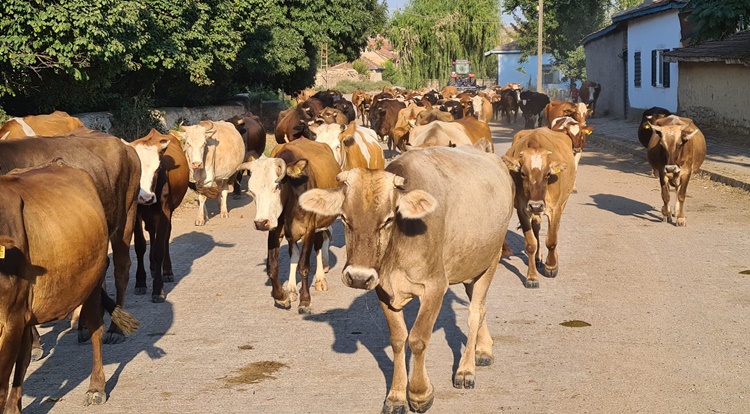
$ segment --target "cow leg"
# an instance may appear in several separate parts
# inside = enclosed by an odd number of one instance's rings
[[[278,261],[279,251],[281,239],[281,234],[283,229],[282,225],[268,231],[268,236],[267,243],[268,247],[267,266],[267,272],[268,276],[271,280],[272,286],[272,296],[274,299],[276,304],[282,308],[289,309],[291,305],[290,299],[278,279],[279,266]]]
[[[294,302],[298,300],[297,281],[296,276],[300,258],[300,250],[296,241],[292,241],[289,235],[287,238],[289,255],[290,255],[290,265],[289,276],[286,285],[286,293],[288,294],[290,302]]]
[[[221,189],[220,204],[220,218],[228,218],[229,216],[227,206],[227,198],[229,190],[228,189],[228,180],[221,180],[221,186],[220,184]]]
[[[580,160],[582,156],[582,152],[579,151],[574,154],[575,167],[576,175],[576,179],[574,179],[573,187],[572,191],[573,193],[577,193],[577,189],[576,185],[577,179],[577,173]]]
[[[44,353],[44,351],[40,341],[40,335],[36,326],[32,326],[32,342],[31,361],[33,362],[37,361],[41,359]]]
[[[525,284],[525,288],[539,288],[537,271],[536,270],[536,258],[538,247],[538,242],[532,227],[531,219],[525,212],[523,208],[517,206],[517,213],[522,230],[524,234],[525,242],[525,249],[528,260],[528,267]]]
[[[205,224],[206,212],[205,201],[206,203],[206,196],[200,193],[198,197],[199,201],[199,206],[195,222],[195,226],[202,226]]]
[[[418,412],[425,412],[432,405],[434,398],[434,390],[427,373],[425,361],[426,353],[435,323],[441,307],[443,298],[447,288],[447,284],[443,286],[426,286],[423,294],[420,298],[420,306],[418,314],[408,338],[409,346],[412,351],[414,359],[413,372],[410,380],[408,397],[411,408]],[[464,388],[473,388],[473,377],[465,379]],[[475,363],[472,358],[471,364]]]
[[[112,246],[112,256],[114,264],[114,277],[116,292],[116,304],[124,309],[125,305],[126,290],[129,280],[129,275],[131,263],[130,256],[130,245],[133,235],[137,214],[137,204],[134,202],[128,213],[126,222],[122,228],[117,230],[114,237],[110,239]],[[124,341],[124,335],[114,321],[112,321],[109,328],[104,342],[110,344],[116,344]],[[79,319],[79,328],[82,322]]]
[[[106,402],[107,396],[105,389],[105,377],[103,368],[102,353],[103,325],[103,308],[101,300],[102,293],[97,286],[90,294],[83,305],[82,311],[88,329],[91,333],[92,354],[93,364],[89,387],[84,401],[84,405],[99,405]]]
[[[325,268],[327,260],[327,256],[328,242],[327,230],[322,232],[316,232],[315,235],[314,248],[316,255],[316,271],[313,282],[316,291],[328,291],[328,286],[325,274]]]
[[[6,320],[5,326],[0,324],[2,331],[0,338],[0,411],[7,414],[14,413],[21,413],[22,385],[30,359],[32,339],[31,327],[25,327],[21,318],[14,320]],[[15,364],[15,370],[11,389],[8,383]]]
[[[659,176],[661,188],[661,194],[663,202],[662,212],[663,216],[663,221],[670,223],[672,222],[672,217],[669,204],[670,202],[669,185],[669,181],[664,172],[663,169],[659,171]]]
[[[162,268],[164,260],[164,245],[168,244],[167,227],[168,220],[160,213],[156,222],[154,228],[150,233],[150,237],[152,242],[150,251],[151,263],[152,289],[152,303],[164,303],[166,296],[163,288],[164,284],[162,274]]]
[[[233,182],[233,199],[237,199],[241,198],[241,183],[244,171],[240,170],[235,174]]]
[[[162,278],[164,282],[174,282],[174,276],[169,248],[170,246],[171,232],[172,228],[171,221],[171,210],[167,207],[165,207],[165,224],[164,247],[164,256],[162,262]]]
[[[389,301],[388,296],[377,286],[376,291],[380,300],[380,304],[387,322],[390,333],[390,342],[393,353],[393,360],[394,364],[391,384],[391,388],[384,403],[382,414],[405,414],[408,412],[406,391],[408,383],[407,368],[405,346],[408,335],[407,327],[403,316],[403,312],[394,310],[388,306]]]
[[[137,263],[136,279],[135,286],[135,295],[145,295],[147,291],[146,274],[144,262],[144,257],[146,250],[146,242],[143,230],[143,224],[141,215],[139,214],[136,220],[136,224],[134,230],[134,240]]]
[[[311,299],[309,287],[310,257],[313,249],[315,234],[314,229],[303,236],[301,242],[301,253],[299,259],[299,269],[301,282],[300,297],[298,312],[301,314],[307,314],[311,313],[310,307]],[[321,265],[322,263],[322,256],[321,258]]]
[[[557,248],[558,234],[562,210],[565,206],[561,206],[559,210],[555,209],[549,208],[548,213],[548,230],[545,243],[548,251],[546,262],[543,268],[543,273],[545,277],[553,278],[557,276],[559,269]]]
[[[684,205],[686,197],[686,192],[687,188],[690,178],[690,173],[679,177],[680,183],[677,189],[677,200],[675,204],[675,208],[676,226],[681,227],[686,226],[686,219]]]

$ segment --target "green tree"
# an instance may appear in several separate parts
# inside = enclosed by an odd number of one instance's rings
[[[360,75],[366,75],[369,73],[369,69],[367,64],[364,60],[360,59],[357,59],[352,62],[352,68],[357,71]]]
[[[402,85],[402,78],[401,74],[399,70],[391,60],[387,60],[383,65],[383,69],[382,76],[383,80],[389,82],[393,85]]]
[[[555,64],[565,69],[563,73],[565,77],[572,80],[585,78],[585,60],[578,49],[582,38],[604,26],[605,15],[610,2],[601,0],[556,0],[544,2],[543,29],[543,50],[547,53],[551,53],[555,60]],[[538,0],[504,0],[503,9],[506,13],[515,13],[515,21],[513,25],[517,32],[516,39],[524,57],[537,54]]]
[[[691,13],[688,18],[689,21],[695,24],[695,30],[692,36],[695,43],[700,43],[710,40],[722,39],[741,30],[745,30],[750,29],[750,1],[746,0],[691,0],[686,7]]]
[[[497,45],[501,25],[498,0],[410,0],[403,10],[395,13],[390,22],[387,33],[395,48],[399,52],[401,73],[405,87],[422,87],[431,79],[438,79],[441,83],[446,82],[452,68],[452,61],[459,59],[467,59],[472,62],[474,73],[479,77],[486,77],[488,67],[492,62],[484,59],[484,53]]]

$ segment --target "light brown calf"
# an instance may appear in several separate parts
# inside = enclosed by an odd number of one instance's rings
[[[5,139],[16,139],[31,136],[41,136],[48,137],[64,135],[79,129],[86,129],[83,123],[78,118],[70,116],[66,112],[56,111],[47,115],[26,116],[22,118],[12,118],[3,124],[0,128],[0,140]]]

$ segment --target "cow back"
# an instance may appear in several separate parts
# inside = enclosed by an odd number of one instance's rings
[[[212,126],[216,131],[213,137],[218,143],[212,146],[206,153],[204,161],[205,169],[214,172],[214,180],[219,180],[228,179],[234,176],[239,165],[244,161],[246,152],[244,140],[235,127],[231,123],[223,121],[214,121]]]
[[[26,116],[22,118],[12,118],[0,127],[0,138],[5,137],[5,139],[16,139],[28,136],[37,136],[50,137],[68,134],[79,129],[85,129],[84,125],[78,118],[70,116],[66,112],[56,111],[50,114],[30,116]]]

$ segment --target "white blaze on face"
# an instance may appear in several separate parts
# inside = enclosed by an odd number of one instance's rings
[[[319,127],[317,132],[316,141],[329,145],[333,151],[333,153],[337,163],[341,164],[341,143],[339,139],[339,136],[341,132],[341,125],[335,124],[326,124]]]
[[[569,128],[569,132],[574,136],[578,135],[580,132],[580,127],[578,123],[571,123],[568,128]]]
[[[141,168],[140,187],[138,201],[139,204],[150,205],[157,201],[156,196],[153,192],[153,187],[155,178],[155,174],[160,165],[160,158],[158,148],[152,145],[136,144],[134,147],[141,163]]]
[[[185,140],[184,149],[191,170],[205,169],[204,151],[207,144],[206,135],[206,129],[200,125],[183,127]]]
[[[286,165],[283,160],[275,158],[268,158],[264,156],[252,162],[250,171],[251,173],[248,183],[248,191],[254,195],[256,206],[255,222],[268,220],[270,224],[268,229],[275,229],[278,225],[278,219],[283,209],[281,197],[280,184],[276,182],[286,169]]]
[[[483,104],[483,100],[481,96],[476,96],[471,99],[471,101],[474,113],[478,115],[479,113],[480,115],[482,108]]]
[[[541,155],[539,154],[535,154],[531,156],[531,166],[532,170],[536,169],[541,170],[543,167],[543,159]]]
[[[589,86],[588,88],[589,94],[589,102],[593,102],[594,98],[595,89],[593,86]]]

